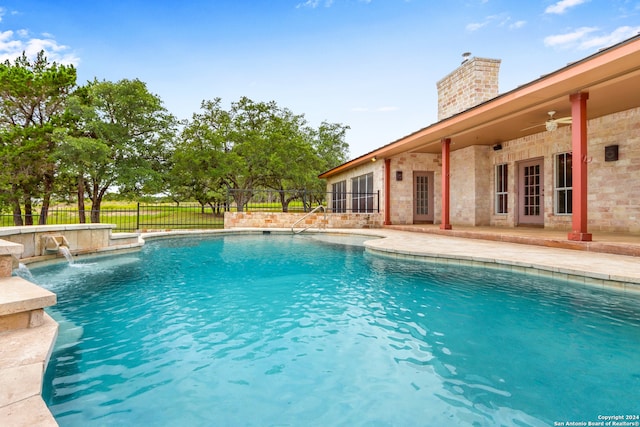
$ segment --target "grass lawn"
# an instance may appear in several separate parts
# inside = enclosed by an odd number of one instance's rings
[[[208,206],[203,212],[199,204],[182,204],[178,206],[174,203],[146,205],[141,203],[139,211],[137,202],[119,202],[108,201],[101,204],[100,217],[100,223],[116,224],[116,231],[133,231],[139,229],[184,229],[207,228],[223,228],[223,212],[214,215]],[[80,223],[78,211],[76,206],[59,204],[51,207],[47,219],[47,225],[70,224],[76,224]],[[14,226],[13,217],[10,212],[5,212],[0,215],[0,226]],[[37,224],[39,213],[39,206],[34,211],[34,217],[33,222]],[[86,221],[90,222],[90,205],[85,207],[86,211]]]

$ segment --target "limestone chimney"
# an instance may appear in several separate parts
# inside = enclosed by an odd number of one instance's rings
[[[445,119],[495,97],[499,94],[498,77],[501,60],[473,57],[469,58],[470,54],[465,52],[463,64],[441,80],[437,82],[438,98],[438,121]]]

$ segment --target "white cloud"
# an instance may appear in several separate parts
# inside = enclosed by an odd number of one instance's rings
[[[300,8],[305,7],[315,8],[318,6],[319,2],[319,0],[308,0],[303,3],[300,3],[296,5],[296,8]]]
[[[609,34],[604,35],[591,38],[580,43],[579,48],[582,49],[591,49],[595,48],[597,49],[607,47],[613,45],[638,34],[640,34],[640,26],[632,27],[628,26],[624,26],[616,29]]]
[[[6,31],[0,33],[0,61],[13,61],[24,52],[28,58],[33,59],[43,49],[47,58],[51,62],[56,62],[60,64],[71,65],[69,64],[77,65],[80,61],[74,52],[70,52],[68,46],[60,44],[49,34],[44,35],[43,38],[29,38],[29,31],[22,29],[15,32],[10,30]]]
[[[314,9],[318,7],[323,6],[327,8],[332,7],[336,0],[306,0],[305,2],[299,3],[295,6],[297,9],[302,8],[310,8]],[[359,3],[370,4],[373,0],[357,0]],[[403,0],[406,2],[410,2],[412,0]]]
[[[14,32],[10,30],[6,30],[8,31],[0,32],[0,42],[4,41],[11,38],[13,36]]]
[[[572,32],[563,34],[547,36],[544,40],[544,44],[551,47],[558,46],[566,46],[572,44],[585,37],[589,34],[597,30],[597,28],[593,27],[582,27]]]
[[[597,49],[607,47],[634,36],[640,33],[640,26],[632,27],[628,26],[624,26],[618,28],[607,34],[593,34],[599,29],[594,27],[582,27],[570,33],[549,36],[544,39],[544,44],[551,47],[570,48],[576,48],[580,50]]]
[[[509,25],[509,28],[512,29],[519,29],[525,26],[526,25],[526,21],[520,20],[521,21],[517,21]]]
[[[484,27],[490,23],[487,21],[484,22],[478,23],[471,23],[466,26],[466,30],[471,32],[476,31]]]
[[[334,4],[334,0],[323,0],[325,1],[317,0],[306,0],[305,2],[297,4],[295,8],[301,8],[306,7],[314,9],[321,5],[325,7],[330,7]]]
[[[519,28],[520,26],[524,25],[525,21],[519,21],[514,24],[508,25],[512,18],[508,14],[503,13],[499,14],[493,15],[488,16],[481,22],[468,23],[465,27],[467,31],[472,32],[476,31],[491,24],[497,25],[499,27]],[[516,27],[513,26],[516,25]]]
[[[550,14],[562,14],[566,12],[569,8],[577,6],[586,2],[588,0],[562,0],[549,6],[545,9],[545,13]]]

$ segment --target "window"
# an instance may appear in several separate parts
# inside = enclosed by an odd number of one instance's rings
[[[346,202],[347,198],[346,189],[346,181],[341,181],[336,183],[332,184],[332,212],[342,213],[346,212]]]
[[[556,214],[572,214],[572,153],[563,153],[556,155],[555,168],[555,210]]]
[[[352,212],[373,212],[373,173],[359,176],[352,179]]]
[[[508,164],[501,164],[496,166],[495,177],[496,186],[495,195],[495,210],[496,214],[504,214],[508,213]]]

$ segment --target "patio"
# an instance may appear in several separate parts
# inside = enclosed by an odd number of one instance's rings
[[[528,227],[504,228],[485,226],[474,227],[470,226],[455,226],[450,230],[440,230],[439,225],[429,224],[418,224],[416,225],[389,225],[384,228],[396,230],[434,234],[452,237],[496,241],[557,248],[640,257],[640,234],[604,232],[593,232],[593,238],[592,242],[572,241],[567,238],[568,230],[551,230],[542,228]]]

